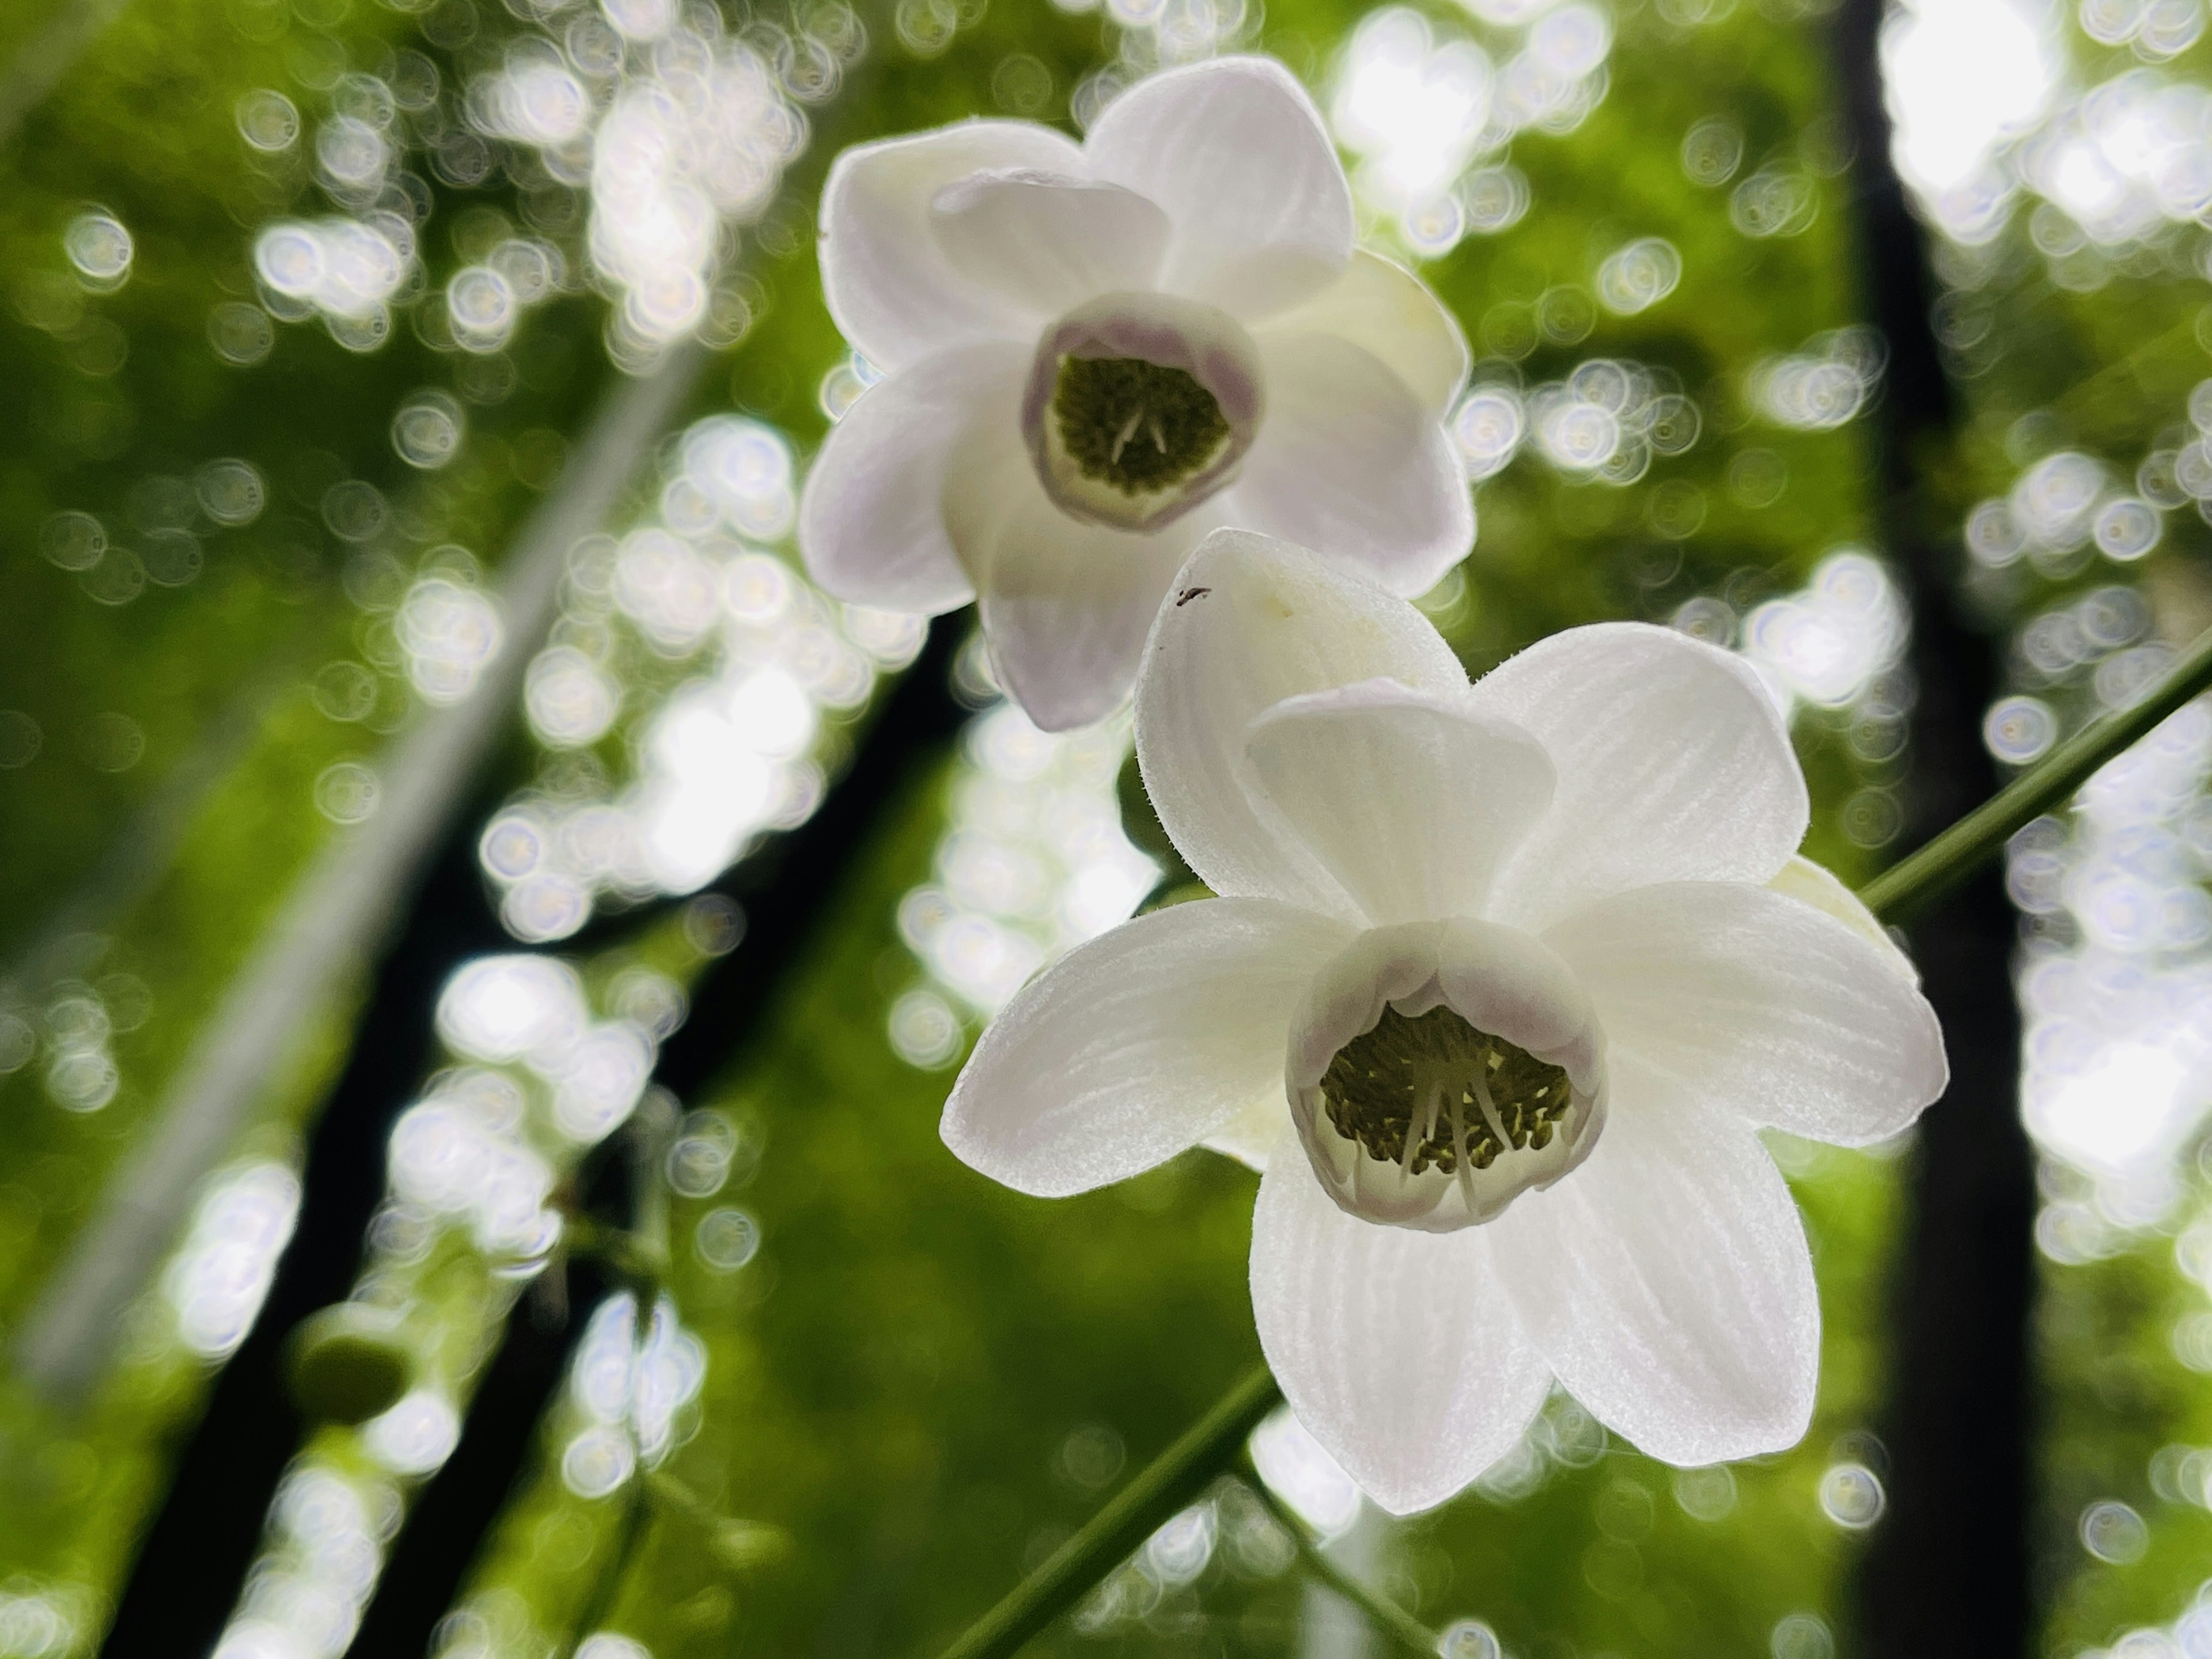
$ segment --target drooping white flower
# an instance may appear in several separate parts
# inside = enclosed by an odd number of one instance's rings
[[[978,120],[846,151],[833,167],[822,204],[821,269],[830,311],[856,349],[884,374],[830,431],[800,507],[799,542],[815,580],[839,597],[884,608],[940,613],[976,599],[999,676],[1038,726],[1060,730],[1103,716],[1127,692],[1145,634],[1176,570],[1207,531],[1229,525],[1312,540],[1402,595],[1425,592],[1468,550],[1474,529],[1465,474],[1441,425],[1468,368],[1460,329],[1416,277],[1355,247],[1351,194],[1320,116],[1299,84],[1272,59],[1232,57],[1140,82],[1103,111],[1083,145],[1036,123]]]
[[[1835,878],[1795,855],[1808,817],[1806,787],[1780,716],[1751,668],[1728,653],[1655,626],[1606,623],[1559,634],[1474,684],[1425,617],[1371,582],[1269,538],[1222,531],[1197,550],[1151,633],[1135,696],[1139,754],[1150,797],[1190,868],[1218,896],[1146,915],[1070,953],[1026,986],[983,1036],[945,1108],[944,1139],[971,1166],[1026,1193],[1064,1195],[1127,1177],[1201,1142],[1264,1169],[1254,1223],[1251,1284],[1264,1352],[1297,1416],[1378,1503],[1402,1514],[1450,1497],[1514,1444],[1556,1378],[1601,1419],[1656,1458],[1693,1466],[1785,1448],[1808,1427],[1817,1374],[1820,1320],[1811,1261],[1795,1206],[1757,1128],[1859,1146],[1895,1134],[1940,1094],[1948,1074],[1940,1030],[1908,963]]]

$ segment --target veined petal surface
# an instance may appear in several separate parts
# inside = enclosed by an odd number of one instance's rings
[[[1835,918],[1872,943],[1883,947],[1892,965],[1917,985],[1920,980],[1917,969],[1882,924],[1858,896],[1826,868],[1801,855],[1794,855],[1768,883],[1770,890],[1812,906]]]
[[[1134,191],[1107,182],[1033,170],[999,170],[971,176],[939,191],[930,214],[939,243],[953,269],[976,286],[994,292],[1042,324],[1101,294],[1150,288],[1170,236],[1170,222],[1163,209]]]
[[[947,1100],[941,1131],[948,1148],[972,1167],[1009,1187],[1038,1196],[1064,1196],[1113,1182],[1149,1169],[1225,1127],[1271,1086],[1279,1096],[1290,1011],[1317,964],[1341,945],[1347,930],[1327,919],[1267,900],[1208,900],[1174,905],[1134,920],[1073,951],[1026,984],[986,1030]]]
[[[1267,334],[1322,333],[1342,338],[1370,353],[1407,385],[1432,418],[1443,419],[1457,398],[1471,367],[1468,349],[1459,323],[1425,284],[1407,270],[1369,251],[1358,250],[1339,277],[1328,287],[1269,321]]]
[[[1382,677],[1439,697],[1463,691],[1465,672],[1434,628],[1411,604],[1301,548],[1243,531],[1218,531],[1203,543],[1173,581],[1173,592],[1153,621],[1136,690],[1136,743],[1146,791],[1171,839],[1195,874],[1218,894],[1281,897],[1360,920],[1361,909],[1310,851],[1260,817],[1245,789],[1247,727],[1260,713],[1290,696]]]
[[[981,618],[993,662],[1003,684],[1041,730],[1066,730],[1101,719],[1124,701],[1137,674],[1148,629],[1192,545],[1217,521],[1211,502],[1152,533],[1132,532],[1070,520],[1046,496],[1024,457],[993,485],[1000,510],[994,522],[973,532],[956,516],[963,552],[979,575]]]
[[[1066,173],[1083,171],[1082,152],[1071,139],[1036,123],[1000,120],[975,120],[847,149],[834,162],[823,193],[819,258],[825,301],[842,332],[863,356],[885,372],[898,369],[954,345],[981,339],[1018,339],[1034,332],[1020,307],[957,270],[937,240],[931,220],[935,198],[945,187],[982,169],[1026,169]]]
[[[1663,882],[1710,880],[1765,883],[1784,867],[1802,839],[1810,814],[1806,786],[1781,715],[1751,667],[1735,656],[1667,629],[1641,623],[1606,623],[1565,630],[1507,660],[1474,685],[1470,706],[1528,728],[1551,753],[1559,780],[1552,810],[1529,836],[1498,884],[1494,918],[1535,930],[1609,893]]]
[[[1344,1212],[1321,1188],[1293,1135],[1279,1146],[1262,1179],[1254,1218],[1251,1284],[1255,1319],[1265,1355],[1297,1419],[1374,1500],[1395,1515],[1419,1511],[1451,1498],[1510,1449],[1546,1399],[1551,1372],[1524,1331],[1495,1267],[1486,1227],[1437,1235],[1365,1222]]]
[[[1540,745],[1519,727],[1468,713],[1460,699],[1425,696],[1392,681],[1379,680],[1288,699],[1255,719],[1245,750],[1257,793],[1378,926],[1480,914],[1495,869],[1550,804],[1553,786],[1552,763]]]
[[[1140,82],[1110,103],[1091,128],[1084,149],[1091,175],[1127,186],[1160,204],[1173,222],[1174,231],[1159,276],[1161,288],[1220,307],[1249,323],[1320,291],[1340,275],[1352,255],[1355,229],[1349,185],[1321,115],[1304,89],[1283,65],[1267,58],[1231,56],[1168,71]]]
[[[800,506],[799,539],[809,572],[827,592],[855,602],[931,615],[954,609],[975,597],[973,586],[947,529],[944,497],[952,459],[983,433],[1000,429],[1006,450],[1018,458],[1020,443],[1014,428],[1028,353],[1012,344],[982,343],[956,348],[922,361],[867,390],[830,430],[808,476]],[[996,481],[985,472],[962,483],[964,489]]]
[[[1487,1228],[1498,1270],[1528,1334],[1559,1381],[1589,1410],[1648,1455],[1679,1466],[1698,1466],[1782,1449],[1799,1441],[1809,1423],[1819,1370],[1820,1315],[1811,1260],[1795,1201],[1750,1126],[1725,1113],[1705,1109],[1672,1081],[1626,1055],[1614,1057],[1609,1119],[1589,1161],[1548,1191],[1526,1194]]]
[[[1948,1075],[1942,1033],[1933,1010],[1895,962],[1894,946],[1869,940],[1836,918],[1769,889],[1729,883],[1682,883],[1639,889],[1599,902],[1552,928],[1543,936],[1583,980],[1615,1056],[1626,1053],[1669,1078],[1702,1107],[1826,1142],[1856,1146],[1887,1138],[1903,1128],[1942,1093]]]
[[[1268,400],[1264,422],[1231,490],[1233,522],[1322,550],[1372,574],[1393,592],[1409,596],[1426,592],[1467,554],[1474,539],[1474,511],[1464,466],[1437,416],[1396,374],[1364,348],[1334,334],[1271,331],[1257,338]]]

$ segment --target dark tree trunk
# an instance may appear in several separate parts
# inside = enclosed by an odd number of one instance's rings
[[[2018,1113],[2020,1022],[2009,975],[2015,926],[1999,871],[1981,872],[1911,929],[1911,945],[1946,1034],[1953,1080],[1923,1121],[1911,1160],[1909,1209],[1891,1282],[1892,1385],[1880,1433],[1888,1453],[1888,1510],[1873,1536],[1858,1583],[1860,1650],[1887,1659],[2017,1659],[2028,1651],[2033,1619],[2029,1579],[2030,1315],[2033,1288],[2033,1157]],[[1834,37],[1838,73],[1856,148],[1855,200],[1867,309],[1889,343],[1889,367],[1877,420],[1884,535],[1905,584],[1915,621],[1911,665],[1918,681],[1906,839],[1917,844],[1995,792],[1999,779],[1979,737],[1982,715],[2000,687],[1995,645],[1963,619],[1954,597],[1957,537],[1936,533],[1915,462],[1942,444],[1951,422],[1950,394],[1929,323],[1925,238],[1892,165],[1877,56],[1883,0],[1844,0]]]

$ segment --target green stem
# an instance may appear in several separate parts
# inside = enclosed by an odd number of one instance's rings
[[[942,1659],[1005,1659],[1051,1622],[1231,1463],[1248,1432],[1282,1397],[1264,1364],[1248,1375],[1201,1420],[1139,1474],[1069,1542],[943,1653]],[[1886,922],[1908,920],[1964,879],[2024,825],[2068,800],[2095,771],[2212,684],[2212,629],[2191,644],[2160,682],[2133,706],[2103,717],[2054,750],[1993,798],[1862,889],[1859,897]],[[1383,1622],[1388,1619],[1354,1588],[1345,1592]],[[1391,1626],[1391,1634],[1403,1641],[1407,1630]]]
[[[1231,1462],[1248,1434],[1282,1399],[1273,1376],[1263,1364],[1252,1369],[1199,1421],[1143,1470],[1050,1559],[945,1651],[942,1659],[1006,1659],[1049,1624],[1168,1520],[1191,1503]]]
[[[1899,922],[1911,919],[1968,876],[2021,827],[2065,803],[2100,768],[2212,684],[2212,630],[2207,630],[2179,658],[2165,678],[2135,705],[2104,716],[2057,748],[1983,805],[1963,817],[1862,889],[1860,897],[1884,921]]]
[[[1415,1659],[1437,1659],[1441,1638],[1395,1603],[1368,1589],[1327,1554],[1305,1522],[1269,1487],[1246,1455],[1243,1460],[1248,1486],[1292,1540],[1307,1568],[1334,1593],[1359,1608],[1373,1626]]]
[[[565,1653],[571,1656],[593,1634],[602,1628],[615,1607],[652,1515],[644,1480],[633,1476],[623,1498],[623,1508],[615,1547],[602,1565],[589,1597],[572,1626]]]

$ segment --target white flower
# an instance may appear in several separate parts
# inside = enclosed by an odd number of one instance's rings
[[[1261,1166],[1250,1280],[1264,1352],[1298,1418],[1381,1504],[1403,1514],[1449,1498],[1514,1445],[1555,1377],[1601,1419],[1656,1458],[1696,1466],[1794,1444],[1809,1423],[1820,1349],[1816,1285],[1796,1206],[1755,1130],[1761,1125],[1846,1146],[1893,1136],[1942,1091],[1942,1034],[1906,961],[1835,878],[1794,855],[1808,817],[1806,788],[1778,712],[1747,664],[1674,632],[1636,623],[1577,628],[1522,652],[1472,686],[1442,639],[1413,606],[1297,548],[1225,531],[1197,550],[1150,635],[1135,697],[1139,752],[1150,797],[1189,866],[1219,896],[1146,915],[1072,952],[1026,986],[984,1036],[945,1108],[944,1139],[965,1162],[1023,1192],[1064,1195],[1127,1177],[1201,1142]]]
[[[978,120],[846,151],[833,167],[822,203],[821,276],[830,312],[854,347],[884,374],[829,434],[800,507],[799,543],[816,580],[840,598],[889,609],[939,614],[976,599],[1000,678],[1039,726],[1060,730],[1104,715],[1127,694],[1146,629],[1176,570],[1208,530],[1229,525],[1314,540],[1403,595],[1431,587],[1471,546],[1474,525],[1465,473],[1441,424],[1468,372],[1459,327],[1416,277],[1353,245],[1354,219],[1345,175],[1311,100],[1274,61],[1237,57],[1194,65],[1141,82],[1106,108],[1082,145],[1035,123]]]

